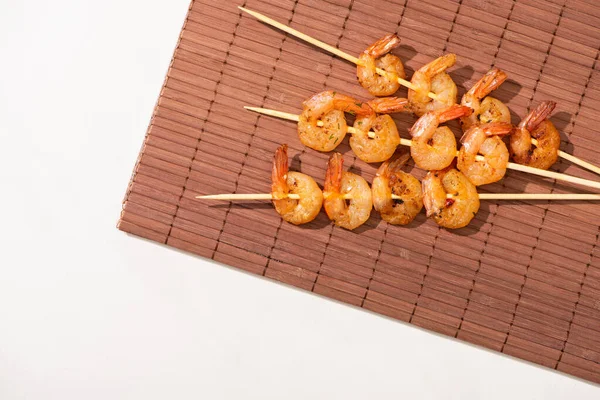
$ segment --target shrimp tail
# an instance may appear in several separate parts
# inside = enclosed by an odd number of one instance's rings
[[[324,185],[324,191],[330,194],[336,194],[340,193],[341,189],[342,176],[343,170],[343,156],[338,152],[332,154],[329,160]]]
[[[470,91],[476,98],[481,99],[488,95],[493,91],[497,89],[508,77],[506,73],[495,67],[490,70],[472,87]]]
[[[413,107],[411,103],[406,98],[390,97],[385,97],[381,98],[377,98],[372,100],[367,103],[373,110],[375,113],[382,114],[387,114],[403,112],[412,112]]]
[[[513,129],[513,125],[509,123],[497,122],[490,123],[482,124],[481,128],[486,136],[504,136],[512,133]]]
[[[548,118],[556,106],[556,102],[552,101],[543,101],[534,109],[533,109],[523,121],[522,124],[524,124],[527,130],[531,132],[532,131],[545,120]]]
[[[271,190],[274,198],[279,199],[285,198],[288,193],[287,176],[289,170],[287,150],[288,148],[287,144],[283,144],[278,147],[274,155],[272,171],[272,186]]]
[[[349,96],[335,92],[330,92],[334,108],[341,111],[355,115],[362,116],[371,115],[375,113],[368,102],[361,102]]]
[[[474,111],[470,107],[455,104],[435,112],[438,114],[439,122],[441,123],[461,117],[465,116],[469,116]]]
[[[390,177],[392,175],[396,172],[402,169],[407,163],[410,158],[410,153],[404,153],[396,157],[389,159],[382,163],[377,171],[376,176],[386,177]]]
[[[368,55],[374,58],[380,57],[388,53],[392,50],[400,45],[401,39],[395,34],[388,34],[371,45],[365,51]]]
[[[439,74],[443,72],[447,69],[453,66],[456,62],[456,55],[451,53],[450,54],[446,54],[434,60],[419,70],[429,76],[433,76]]]

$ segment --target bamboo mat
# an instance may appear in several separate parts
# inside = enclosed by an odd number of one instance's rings
[[[297,137],[295,124],[244,111],[244,104],[298,113],[305,98],[326,88],[368,100],[368,93],[357,84],[354,66],[256,21],[236,8],[243,4],[355,55],[386,33],[397,32],[404,44],[394,52],[404,60],[408,74],[443,53],[455,52],[459,61],[450,73],[459,87],[459,97],[493,65],[505,70],[510,78],[493,95],[510,105],[514,123],[541,100],[552,99],[559,103],[552,119],[562,133],[562,149],[600,165],[598,128],[600,101],[600,6],[578,0],[454,1],[420,0],[373,1],[369,0],[250,0],[238,2],[194,0],[190,8],[125,198],[119,229],[359,307],[596,382],[600,382],[600,250],[598,246],[600,215],[597,203],[483,201],[480,212],[468,227],[457,231],[442,230],[422,214],[408,227],[386,225],[374,211],[368,223],[352,233],[332,225],[323,212],[311,225],[297,227],[282,221],[268,202],[219,203],[193,200],[195,195],[227,192],[266,193],[270,191],[270,171],[273,152],[280,143],[289,143],[292,169],[308,173],[322,185],[328,155],[303,148]],[[501,182],[484,187],[480,191],[557,193],[581,189],[510,170]],[[372,181],[377,165],[367,165],[354,157],[346,142],[339,147],[349,169]],[[587,178],[598,178],[560,160],[552,169]],[[415,118],[399,114],[395,119],[404,138]],[[419,178],[424,172],[413,169]]]

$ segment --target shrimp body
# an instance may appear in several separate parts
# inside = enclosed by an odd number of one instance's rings
[[[326,152],[334,149],[341,143],[345,136],[347,131],[347,125],[344,116],[344,112],[356,114],[360,116],[364,115],[373,114],[373,111],[367,103],[360,103],[351,97],[331,91],[325,91],[314,95],[303,103],[303,110],[299,118],[298,127],[298,132],[300,140],[303,144],[315,150]],[[319,119],[323,122],[323,126],[318,126]]]
[[[463,130],[466,131],[474,125],[492,122],[503,122],[510,123],[510,113],[507,107],[500,101],[491,97],[487,97],[491,92],[499,87],[507,78],[507,74],[497,68],[492,68],[462,97],[461,104],[469,107],[473,110],[473,114],[461,118]]]
[[[410,131],[412,137],[411,154],[417,166],[420,168],[428,170],[440,170],[446,168],[453,160],[456,156],[457,149],[455,136],[448,127],[439,127],[439,124],[471,113],[470,107],[455,105],[446,108],[428,112],[419,118]]]
[[[453,168],[448,168],[441,171],[430,171],[422,181],[423,201],[427,212],[427,216],[433,218],[436,223],[441,226],[446,228],[453,229],[461,228],[469,224],[476,214],[479,209],[480,203],[478,194],[476,188],[463,173]],[[454,195],[448,199],[447,194]]]
[[[414,112],[417,116],[421,116],[427,112],[447,107],[456,103],[457,97],[457,89],[456,85],[448,74],[444,71],[455,64],[457,57],[453,54],[447,54],[427,64],[415,72],[410,82],[416,86],[416,90],[408,89],[408,100],[414,105]],[[437,95],[437,99],[433,100],[427,96],[430,91]]]
[[[404,172],[400,169],[405,165],[409,158],[408,153],[392,161],[389,160],[383,163],[378,170],[372,184],[373,206],[380,213],[382,218],[390,224],[401,225],[405,225],[411,222],[418,214],[423,206],[422,191],[420,181],[410,174]],[[391,195],[397,195],[401,199],[393,199]]]
[[[395,123],[389,115],[381,115],[374,117],[365,117],[356,120],[354,126],[357,130],[352,136],[349,141],[350,146],[358,158],[368,163],[380,162],[389,159],[394,153],[397,147],[400,143],[400,137]],[[371,138],[368,134],[370,129],[375,133],[375,137]],[[363,128],[358,131],[358,127]]]
[[[492,183],[500,180],[505,175],[509,157],[508,149],[500,137],[511,133],[512,129],[512,125],[508,123],[488,123],[483,125],[476,125],[471,127],[461,139],[463,146],[460,150],[457,159],[457,168],[476,186]],[[485,158],[482,161],[476,160],[477,154],[481,154]]]
[[[297,172],[289,172],[287,150],[287,145],[283,144],[277,149],[274,158],[272,172],[272,188],[273,204],[276,210],[284,220],[296,225],[307,223],[315,219],[320,211],[323,201],[323,195],[321,190],[314,180],[308,175]],[[287,198],[287,194],[296,194],[300,195],[300,199],[291,199]]]
[[[556,105],[554,101],[545,101],[541,103],[526,116],[517,127],[512,134],[510,140],[510,149],[512,157],[517,163],[541,169],[547,169],[557,161],[560,144],[560,135],[553,123],[547,119],[550,114]],[[538,143],[535,147],[531,142],[532,137],[537,139]]]
[[[325,199],[323,204],[328,217],[337,225],[346,229],[352,230],[365,223],[369,218],[372,207],[372,196],[370,187],[366,180],[358,175],[348,172],[343,171],[343,159],[341,153],[334,153],[330,158],[327,170],[324,187],[324,195]]]
[[[350,145],[355,154],[362,160],[369,163],[385,161],[391,157],[400,143],[400,137],[396,125],[393,120],[389,115],[378,115],[373,114],[357,118],[354,124],[355,132],[350,139]],[[386,113],[407,112],[411,109],[407,99],[391,97],[371,100],[367,104],[377,113]],[[374,137],[368,136],[371,130],[375,133]]]
[[[486,96],[481,103],[479,118],[479,123],[483,124],[493,122],[498,122],[511,123],[511,117],[510,112],[508,108],[504,103],[497,99],[490,96]]]
[[[398,78],[406,79],[404,67],[401,60],[396,56],[388,53],[400,45],[400,38],[394,34],[390,34],[377,41],[364,51],[359,57],[359,63],[357,67],[357,76],[360,84],[374,96],[387,96],[396,92],[400,86],[398,82]],[[385,76],[381,76],[376,72],[376,68],[384,69],[388,74]]]

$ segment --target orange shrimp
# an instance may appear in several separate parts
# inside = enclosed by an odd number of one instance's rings
[[[373,204],[376,211],[380,212],[382,218],[390,224],[405,225],[411,222],[418,214],[423,206],[422,191],[420,181],[410,174],[402,171],[401,169],[406,163],[410,157],[408,153],[406,153],[392,161],[388,160],[381,164],[374,179],[372,184]],[[401,199],[393,199],[391,195],[397,195]]]
[[[560,135],[553,123],[547,119],[557,104],[553,101],[544,101],[535,108],[524,118],[513,132],[510,139],[510,148],[512,157],[517,163],[541,169],[547,169],[557,161],[560,144]],[[537,141],[537,145],[534,146],[531,141],[534,137]]]
[[[362,160],[369,163],[385,161],[391,157],[400,143],[400,137],[396,125],[393,120],[389,115],[379,115],[373,114],[357,118],[354,124],[355,132],[350,139],[350,145],[355,154]],[[371,100],[367,104],[377,113],[383,113],[410,112],[411,108],[407,99],[390,97]],[[374,133],[374,137],[368,136],[371,129]]]
[[[465,227],[473,219],[480,207],[480,201],[476,188],[463,173],[451,167],[438,171],[430,171],[422,181],[423,201],[427,212],[427,216],[433,218],[436,223],[444,228],[455,229]],[[448,198],[449,193],[452,197]]]
[[[461,118],[462,127],[465,132],[474,125],[492,122],[503,122],[510,123],[511,119],[509,109],[499,100],[488,96],[491,92],[499,87],[507,78],[507,74],[497,68],[492,68],[462,97],[461,104],[472,108],[473,112],[470,116]]]
[[[398,82],[398,78],[406,79],[404,67],[401,60],[396,56],[388,53],[400,45],[400,38],[394,34],[389,34],[377,41],[366,49],[359,57],[359,63],[357,67],[357,76],[360,84],[374,96],[387,96],[396,92],[400,86]],[[387,71],[387,76],[380,76],[376,71],[376,67]]]
[[[411,154],[415,162],[418,167],[427,170],[440,170],[449,166],[456,156],[456,139],[452,131],[447,127],[439,127],[439,124],[469,114],[473,111],[468,107],[457,105],[453,105],[446,108],[428,112],[418,119],[410,131],[412,137]]]
[[[323,195],[321,190],[314,180],[308,175],[297,172],[289,172],[287,149],[287,145],[283,144],[276,151],[274,157],[272,171],[272,188],[273,204],[276,210],[284,220],[296,225],[307,223],[315,219],[320,211],[323,200]],[[288,194],[297,194],[301,196],[299,200],[286,198]]]
[[[447,54],[427,64],[414,73],[411,82],[417,89],[408,89],[408,98],[414,107],[414,111],[417,116],[421,116],[427,112],[447,107],[456,103],[457,97],[457,87],[445,70],[456,63],[456,54]],[[433,100],[427,96],[430,91],[437,95],[437,99]]]
[[[500,137],[511,133],[513,126],[509,123],[489,123],[481,125],[474,125],[465,133],[461,139],[463,146],[458,153],[457,162],[457,168],[476,186],[492,183],[500,180],[505,175],[509,158],[508,149]],[[480,154],[483,156],[484,160],[477,160],[476,158]]]
[[[344,112],[346,112],[360,116],[373,114],[374,113],[370,106],[366,103],[362,103],[349,96],[337,93],[333,91],[325,91],[314,95],[303,103],[303,110],[299,118],[298,127],[299,138],[303,144],[315,150],[326,152],[333,150],[341,143],[347,132],[347,125],[344,116]],[[318,125],[319,120],[323,121],[323,126]]]
[[[347,229],[352,230],[365,223],[368,219],[373,206],[371,190],[365,179],[353,173],[343,171],[343,159],[341,153],[333,153],[329,159],[324,186],[324,195],[325,199],[323,203],[326,212],[329,218],[337,225]]]

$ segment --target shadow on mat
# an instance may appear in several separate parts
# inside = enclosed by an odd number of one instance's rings
[[[472,66],[467,65],[450,71],[449,74],[459,90],[459,97],[457,100],[460,104],[460,98],[462,97],[462,93],[467,91],[471,88],[465,88],[465,83],[470,80],[473,76],[474,72],[475,72]]]

